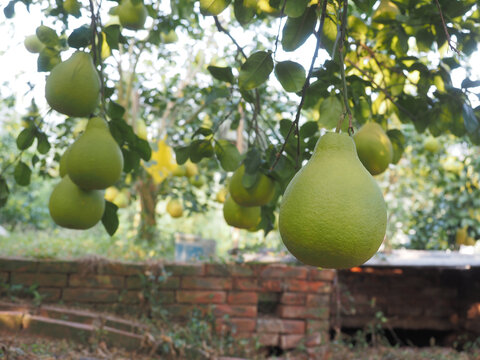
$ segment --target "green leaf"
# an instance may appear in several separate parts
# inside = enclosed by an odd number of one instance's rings
[[[463,104],[462,109],[462,113],[464,121],[465,128],[469,137],[474,144],[479,145],[480,143],[480,121],[476,116],[472,108],[468,104]]]
[[[140,157],[138,153],[122,147],[123,148],[121,148],[124,159],[124,166],[123,170],[126,174],[130,172],[138,169],[140,165]]]
[[[121,119],[123,116],[125,112],[125,111],[124,107],[117,103],[113,101],[110,101],[107,108],[107,116],[111,118],[112,119]]]
[[[29,148],[32,145],[35,138],[35,127],[33,126],[29,126],[21,131],[18,136],[16,140],[17,148],[20,150],[25,150]]]
[[[188,146],[184,146],[186,147],[178,147],[174,148],[175,155],[177,164],[181,165],[185,163],[189,158],[190,154],[190,147]]]
[[[118,207],[113,203],[109,201],[105,200],[105,210],[101,220],[104,227],[107,232],[110,236],[113,236],[117,230],[119,225],[119,221],[117,213]]]
[[[405,137],[401,131],[397,129],[391,129],[386,132],[386,133],[390,140],[392,144],[393,150],[393,155],[392,164],[397,164],[401,157],[404,151],[405,145]]]
[[[233,84],[235,80],[232,71],[231,67],[219,67],[211,65],[207,67],[207,69],[214,78],[218,80],[227,82],[231,84]]]
[[[28,165],[21,161],[19,161],[16,166],[14,170],[14,178],[17,184],[23,186],[27,186],[30,184],[31,174],[32,172]]]
[[[209,136],[213,134],[212,130],[208,128],[204,127],[200,127],[193,133],[192,138],[192,139],[196,137],[198,135]]]
[[[51,28],[44,25],[42,25],[36,28],[36,34],[38,38],[41,42],[47,46],[51,47],[55,47],[59,42],[59,38],[55,30]]]
[[[118,50],[119,46],[120,32],[120,26],[118,25],[111,25],[104,28],[103,27],[103,31],[105,34],[107,43],[112,50],[114,49]]]
[[[319,129],[318,124],[317,122],[313,121],[308,121],[301,126],[299,131],[301,139],[302,138],[309,138],[316,135]]]
[[[321,102],[319,111],[320,115],[319,122],[319,126],[327,129],[331,129],[336,127],[339,120],[343,113],[343,108],[342,103],[339,98],[335,95],[331,95],[325,99]]]
[[[231,2],[231,0],[200,0],[200,9],[202,14],[205,15],[219,15],[222,11],[226,9]]]
[[[51,48],[45,47],[40,53],[38,58],[37,61],[37,71],[40,72],[48,72],[52,70],[54,66],[55,66],[61,62],[61,60],[60,53],[56,50]]]
[[[480,86],[480,80],[476,80],[474,81],[468,78],[466,78],[462,81],[461,86],[461,88],[467,88],[476,87]]]
[[[244,5],[244,0],[235,0],[234,3],[234,13],[235,17],[239,23],[243,26],[247,24],[254,18],[255,14],[255,8],[253,7],[248,7]]]
[[[215,144],[215,152],[216,156],[222,167],[225,171],[235,171],[239,166],[241,160],[241,156],[236,146],[230,142],[226,140],[218,140]]]
[[[322,44],[325,49],[333,59],[333,54],[332,54],[335,41],[336,41],[337,34],[338,32],[337,25],[334,20],[333,20],[328,16],[325,18],[323,32],[321,35]]]
[[[240,70],[239,79],[239,86],[244,90],[250,90],[255,88],[266,82],[268,78],[274,67],[272,58],[271,53],[264,51],[260,51],[251,55],[242,66]]]
[[[214,154],[214,149],[212,144],[210,140],[194,140],[190,145],[190,158],[193,163],[197,163],[203,159],[204,158],[208,158],[213,156]]]
[[[1,174],[0,176],[0,208],[4,206],[6,203],[8,199],[9,195],[9,189],[7,183],[5,179]]]
[[[294,18],[299,17],[304,13],[307,6],[310,0],[286,0],[286,4],[285,6],[284,13],[289,17]]]
[[[152,151],[152,150],[147,140],[142,139],[137,137],[137,140],[135,146],[135,150],[144,161],[149,161],[151,157]]]
[[[67,40],[69,46],[77,49],[86,47],[90,45],[92,36],[91,30],[89,26],[85,25],[76,29],[72,32],[68,38],[68,42]]]
[[[16,1],[15,0],[11,0],[8,4],[4,9],[3,11],[6,18],[13,18],[13,17],[15,13],[15,9],[14,9]]]
[[[280,129],[280,133],[284,139],[286,138],[290,130],[291,126],[293,126],[293,121],[286,119],[282,119],[279,123]]]
[[[261,158],[261,153],[257,148],[253,147],[247,151],[244,162],[245,168],[245,173],[253,174],[257,173],[258,170],[261,164],[262,156]]]
[[[48,138],[46,134],[42,132],[38,132],[37,135],[37,149],[40,154],[46,154],[50,150],[51,146],[48,140]]]
[[[306,74],[305,70],[302,65],[292,61],[284,61],[276,64],[275,69],[275,75],[281,84],[284,89],[288,92],[297,92],[301,90],[305,82],[306,78]]]
[[[282,46],[285,51],[293,51],[300,47],[315,30],[317,18],[315,10],[315,5],[306,9],[302,16],[294,18],[290,17],[287,20],[283,28],[282,37]]]

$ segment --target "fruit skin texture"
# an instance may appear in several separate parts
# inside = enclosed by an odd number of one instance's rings
[[[27,50],[28,51],[32,53],[40,53],[45,47],[45,46],[38,38],[35,34],[33,35],[27,36],[24,41],[24,45]]]
[[[251,207],[245,207],[238,204],[233,200],[229,193],[226,197],[223,207],[223,212],[224,218],[228,225],[239,228],[244,229],[251,229],[257,227],[261,220],[261,209],[259,206]]]
[[[132,4],[131,0],[122,0],[120,4],[117,9],[117,14],[119,18],[121,25],[126,28],[132,30],[136,30],[143,29],[146,20],[147,14],[147,10],[142,1],[136,5]]]
[[[101,85],[99,76],[96,70],[90,55],[80,51],[73,54],[69,59],[56,65],[52,70],[46,81],[45,93],[48,104],[55,110],[63,114],[74,117],[86,117],[93,113],[99,102]]]
[[[375,254],[382,242],[386,231],[387,212],[382,193],[376,182],[358,159],[353,140],[347,134],[327,133],[319,139],[311,159],[294,177],[286,188],[280,207],[279,216],[279,228],[282,240],[291,253],[303,263],[319,267],[340,269],[361,265]]]
[[[107,123],[102,118],[94,117],[89,120],[85,131],[71,146],[67,159],[67,172],[73,182],[78,186],[85,190],[104,189],[116,183],[120,178],[124,162],[123,156],[119,146],[110,133]]]
[[[241,165],[234,173],[230,181],[229,188],[230,194],[237,204],[244,206],[261,206],[266,204],[271,201],[274,195],[275,191],[274,181],[264,174],[260,174],[257,179],[257,181],[253,187],[246,189],[242,183],[242,179],[245,173],[245,166]]]
[[[360,130],[353,136],[359,158],[367,170],[373,175],[377,175],[385,171],[393,158],[393,147],[390,140],[380,125],[374,122],[368,122],[360,128]]]
[[[71,180],[67,174],[53,190],[49,200],[49,211],[52,218],[56,224],[65,228],[82,230],[87,229],[92,227],[100,221],[104,212],[105,204],[103,191],[96,190],[92,191],[83,190],[74,184]]]
[[[183,214],[183,207],[181,202],[177,199],[171,199],[167,204],[166,209],[170,216],[174,218],[178,218],[182,216]]]

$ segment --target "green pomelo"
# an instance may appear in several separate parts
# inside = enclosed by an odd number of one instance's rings
[[[247,188],[242,184],[242,180],[245,173],[245,166],[241,165],[233,174],[229,184],[229,192],[236,203],[242,206],[261,206],[266,204],[271,201],[275,193],[274,180],[263,174],[259,174],[256,182],[251,188]]]
[[[223,212],[224,218],[228,225],[239,228],[244,229],[251,229],[256,227],[260,223],[261,219],[261,207],[256,206],[252,207],[244,207],[236,203],[229,194],[226,197],[223,207]]]

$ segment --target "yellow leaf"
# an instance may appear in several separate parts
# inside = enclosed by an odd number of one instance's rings
[[[159,184],[175,170],[178,166],[174,158],[173,149],[167,145],[165,139],[158,141],[157,150],[152,152],[151,160],[152,164],[149,166],[144,165],[147,171],[152,177],[155,183]]]

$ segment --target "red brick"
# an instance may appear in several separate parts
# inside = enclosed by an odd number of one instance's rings
[[[308,333],[320,331],[328,331],[330,327],[330,324],[327,318],[325,321],[317,320],[312,320],[308,319],[307,321],[306,319],[307,325],[306,329],[307,333]]]
[[[303,335],[290,334],[288,335],[281,335],[280,338],[280,348],[283,349],[292,349],[297,347],[301,344],[304,339]]]
[[[309,307],[329,307],[330,303],[330,296],[328,295],[319,295],[307,294],[306,301],[306,306]]]
[[[184,290],[176,292],[176,298],[177,302],[182,303],[190,303],[217,304],[226,302],[226,293],[223,291],[187,291]]]
[[[285,279],[286,290],[294,292],[303,292],[326,293],[331,293],[331,286],[329,283],[321,281],[311,281],[292,279]]]
[[[124,276],[106,275],[90,275],[82,276],[75,274],[71,274],[69,278],[69,287],[81,287],[104,288],[124,288]]]
[[[50,302],[51,301],[59,301],[61,298],[62,292],[63,291],[59,288],[40,287],[37,289],[38,293],[42,296],[42,301]]]
[[[98,270],[98,274],[113,275],[123,275],[121,276],[135,275],[144,273],[147,269],[145,264],[128,263],[116,262],[110,262],[101,265]]]
[[[283,292],[281,296],[280,302],[281,304],[292,305],[303,305],[305,304],[306,294],[302,293],[293,293]]]
[[[254,271],[251,267],[247,265],[235,264],[205,264],[205,275],[210,276],[233,277],[231,276],[245,277],[254,276]]]
[[[117,290],[109,289],[99,289],[77,288],[73,289],[69,288],[63,289],[63,295],[62,299],[66,302],[91,303],[112,303],[117,301],[119,297],[119,294]]]
[[[37,271],[41,273],[75,273],[79,271],[80,267],[80,262],[74,261],[52,260],[40,260],[38,263]]]
[[[322,270],[317,268],[313,268],[311,269],[310,269],[308,278],[309,280],[320,281],[325,281],[332,282],[334,279],[336,275],[336,271],[334,270],[328,270],[330,269]]]
[[[214,289],[223,290],[227,290],[232,288],[232,283],[230,278],[212,277],[183,277],[181,284],[182,289],[209,289],[216,290]]]
[[[324,319],[328,318],[329,314],[329,308],[309,308],[302,306],[279,305],[278,309],[279,317],[285,318],[308,319]]]
[[[21,284],[26,286],[30,286],[35,284],[39,286],[54,287],[65,287],[67,283],[67,274],[59,274],[29,273],[17,273],[13,272],[11,275],[11,284]]]
[[[326,333],[316,332],[309,334],[305,337],[305,341],[304,342],[307,347],[311,347],[320,345],[326,342],[327,340]]]
[[[248,291],[251,290],[255,291],[260,289],[259,283],[257,279],[251,278],[234,278],[233,281],[233,288],[239,290],[244,290]]]
[[[0,283],[7,283],[9,280],[9,273],[7,272],[0,272]]]
[[[277,292],[281,292],[283,290],[283,286],[284,284],[283,280],[261,280],[260,284],[263,291]]]
[[[221,304],[219,305],[215,305],[212,310],[214,315],[217,317],[222,317],[226,315],[233,317],[257,317],[257,306],[245,305],[244,306],[238,305],[225,305]]]
[[[278,346],[279,344],[279,334],[277,333],[259,333],[257,334],[259,343],[264,346]]]
[[[0,258],[0,271],[5,271],[26,272],[37,272],[38,266],[38,261],[19,258],[12,258]]]
[[[289,266],[285,264],[272,264],[267,266],[260,272],[260,276],[264,278],[276,278],[274,277],[283,278],[290,278],[305,279],[307,278],[308,270],[306,267]]]
[[[164,305],[162,308],[166,310],[168,316],[175,318],[183,318],[181,319],[190,318],[192,311],[197,310],[203,314],[207,314],[210,308],[204,305],[182,304],[173,304],[171,305]]]
[[[240,333],[250,333],[254,332],[256,327],[256,323],[255,319],[241,318],[234,318],[224,319],[220,318],[215,321],[216,331],[221,332],[230,331],[235,334]],[[252,336],[252,334],[249,335]]]
[[[235,291],[233,292],[229,292],[228,294],[228,298],[227,302],[230,304],[257,304],[258,300],[258,294],[255,292],[245,292]]]
[[[160,289],[178,289],[180,286],[180,277],[176,276],[170,276],[161,279],[154,284],[149,284],[153,287]],[[126,277],[126,286],[127,290],[142,289],[145,287],[144,281],[141,277],[136,275]],[[149,281],[151,280],[146,280]]]
[[[257,331],[260,333],[264,332],[271,333],[299,334],[305,333],[305,321],[301,320],[287,320],[276,318],[257,318]]]
[[[170,265],[165,265],[165,271],[171,275],[188,275],[203,276],[205,273],[204,265],[202,264],[168,264]]]
[[[119,301],[124,304],[138,304],[142,303],[145,299],[144,298],[143,292],[134,290],[127,290],[129,291],[122,292],[119,296]],[[174,300],[174,296],[172,291],[173,298]]]

